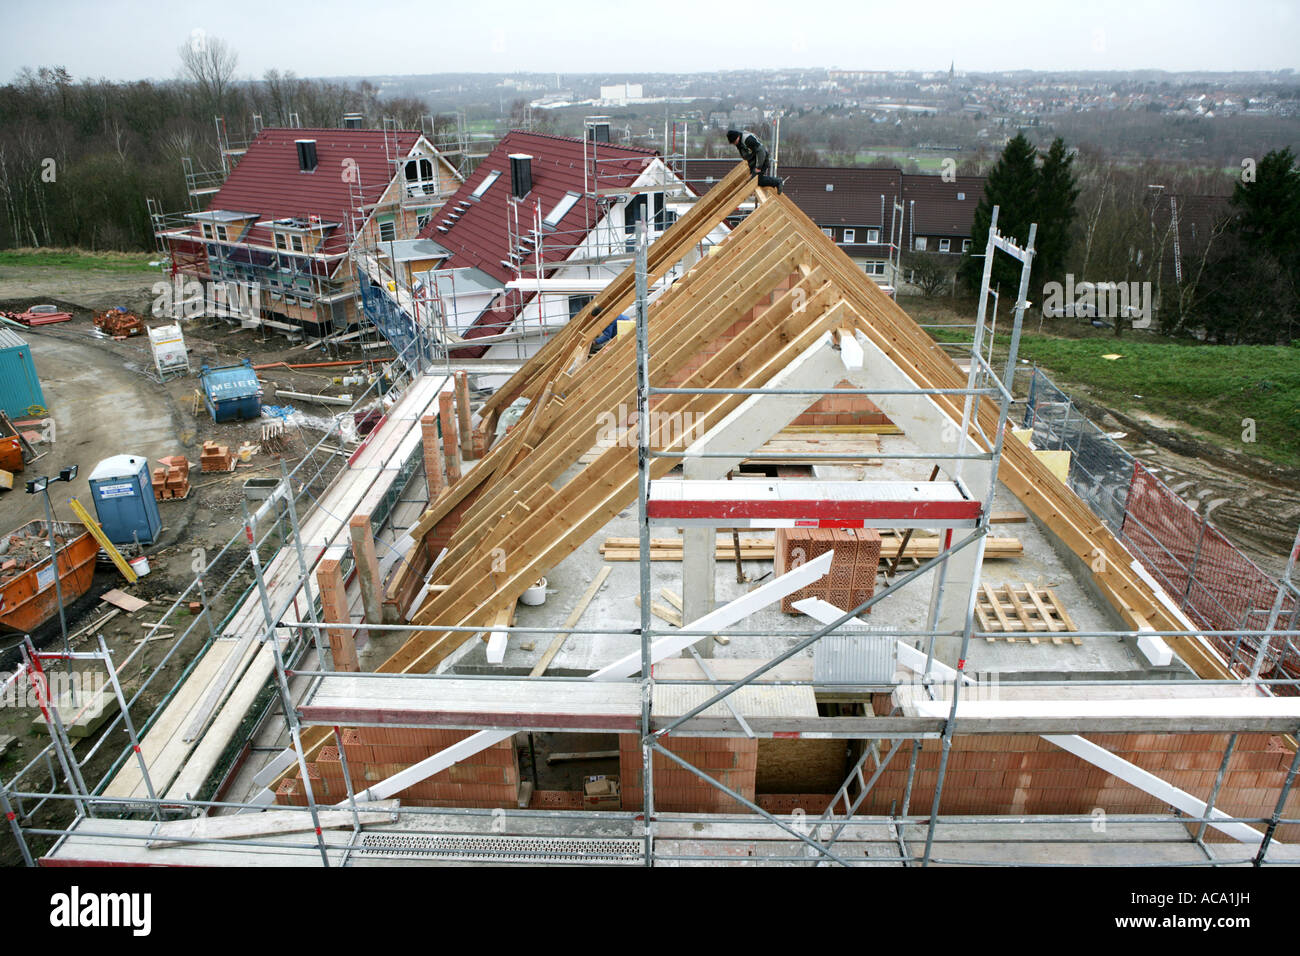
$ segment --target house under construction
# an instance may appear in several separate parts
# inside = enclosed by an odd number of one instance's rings
[[[926,865],[950,863],[1297,864],[1300,827],[1295,591],[1287,574],[1260,621],[1213,629],[1190,616],[1164,565],[1133,553],[1134,526],[1119,529],[1088,507],[1011,413],[1034,235],[1021,247],[992,228],[973,343],[954,361],[786,197],[755,188],[740,164],[650,244],[639,229],[632,261],[482,403],[471,404],[467,370],[417,366],[386,399],[386,414],[319,503],[297,499],[291,475],[247,522],[249,587],[225,621],[195,619],[175,641],[201,641],[205,650],[153,713],[125,698],[108,734],[124,753],[103,780],[87,780],[58,725],[47,750],[0,786],[0,800],[20,843],[37,801],[72,801],[77,815],[41,864],[380,865],[393,863]],[[986,287],[994,256],[1010,256],[1022,269],[1005,367],[993,367]],[[698,245],[755,195],[757,208],[703,257]],[[1157,543],[1168,520],[1129,493],[1129,511]],[[600,350],[593,341],[622,312],[634,319]],[[229,585],[199,576],[188,595]],[[673,282],[663,281],[689,256],[698,258]],[[125,663],[88,651],[112,673]],[[29,671],[50,656],[29,649]]]
[[[182,315],[217,314],[259,327],[316,338],[343,335],[362,322],[356,250],[414,238],[463,182],[460,172],[421,131],[400,129],[388,120],[382,129],[347,127],[335,129],[260,128],[246,147],[229,147],[220,118],[217,123],[223,166],[221,172],[195,173],[187,160],[186,177],[192,208],[184,213],[164,213],[151,199],[150,212],[159,248],[168,255],[170,277],[178,283],[177,303],[192,302],[195,308]],[[207,288],[186,290],[186,282],[206,283]],[[219,302],[207,291],[214,287],[222,292]]]

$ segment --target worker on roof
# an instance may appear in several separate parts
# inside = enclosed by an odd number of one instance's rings
[[[767,149],[752,132],[729,129],[726,134],[728,142],[737,148],[743,160],[747,162],[751,176],[758,176],[758,186],[774,188],[781,194],[783,180],[769,175],[770,159]]]

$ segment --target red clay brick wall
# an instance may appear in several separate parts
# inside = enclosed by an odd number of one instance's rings
[[[851,395],[835,396],[829,394],[819,400],[793,421],[791,425],[802,426],[889,425],[891,420],[865,395]],[[858,387],[844,379],[836,384],[837,389]]]
[[[1090,814],[1096,807],[1116,814],[1167,813],[1167,805],[1035,735],[955,736],[940,807],[943,814]],[[1227,740],[1227,734],[1088,734],[1089,739],[1204,801],[1208,799]],[[516,807],[520,782],[512,741],[505,741],[397,795],[406,803],[423,806]],[[755,794],[759,742],[742,738],[689,738],[669,738],[668,748],[725,785],[772,812],[822,812],[829,798],[828,793]],[[1215,806],[1237,817],[1266,817],[1271,814],[1292,756],[1276,734],[1241,734]],[[343,731],[354,793],[469,735],[471,731],[364,728]],[[655,755],[656,807],[664,812],[742,812],[741,806],[721,791],[666,758]],[[862,814],[884,814],[901,809],[911,752],[905,743],[861,806]],[[307,770],[317,801],[337,802],[348,796],[337,748],[327,746]],[[624,733],[619,737],[623,810],[641,810],[641,756],[638,736]],[[923,814],[929,811],[941,756],[937,742],[929,741],[919,755],[910,813]],[[306,806],[305,792],[297,779],[286,779],[277,787],[277,804]],[[1276,835],[1283,842],[1300,839],[1300,825],[1282,825]],[[1293,791],[1284,816],[1300,817],[1300,793]],[[574,795],[558,795],[546,805],[568,806]],[[1229,840],[1210,827],[1206,839]]]
[[[752,801],[755,796],[755,775],[757,764],[757,741],[753,739],[683,737],[667,739],[666,747],[711,777]],[[727,794],[660,754],[655,754],[653,762],[655,809],[666,812],[744,812],[744,808]],[[620,762],[621,804],[623,810],[642,810],[641,776],[642,762],[639,737],[632,734],[620,734]]]
[[[795,566],[834,549],[835,555],[830,572],[825,578],[784,598],[781,606],[784,613],[795,614],[794,603],[809,597],[818,597],[844,610],[850,610],[873,596],[882,545],[880,535],[873,529],[821,529],[795,528],[775,530],[774,575],[779,577]]]
[[[1119,814],[1166,813],[1167,805],[1035,735],[955,736],[940,807],[944,814],[1087,814],[1096,808]],[[1087,736],[1090,740],[1202,800],[1208,799],[1227,742],[1228,734],[1119,734]],[[1227,813],[1245,818],[1271,815],[1292,756],[1277,735],[1241,734],[1215,806]],[[892,801],[901,805],[911,753],[909,744],[903,745],[862,806],[863,813],[888,813]],[[927,742],[920,753],[910,813],[929,812],[941,756],[937,742]],[[1300,839],[1299,826],[1279,827],[1278,840]],[[1286,816],[1300,816],[1300,793],[1292,793]]]
[[[517,806],[520,780],[512,740],[506,740],[394,795],[408,805],[492,808]],[[353,793],[358,792],[472,735],[470,730],[393,728],[349,728],[342,732]],[[347,798],[348,790],[337,746],[323,747],[316,761],[308,764],[308,774],[316,801],[333,803]],[[296,779],[285,779],[277,790],[276,803],[306,806],[306,793]]]

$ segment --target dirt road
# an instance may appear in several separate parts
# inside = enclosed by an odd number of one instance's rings
[[[55,299],[77,305],[89,311],[96,311],[119,305],[132,309],[143,309],[149,302],[151,285],[163,278],[159,270],[135,272],[90,269],[73,271],[46,266],[6,265],[0,269],[0,301],[34,299]]]

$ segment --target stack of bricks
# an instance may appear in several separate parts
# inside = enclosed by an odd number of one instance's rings
[[[750,800],[754,800],[758,750],[757,740],[742,738],[669,737],[664,743],[666,748],[714,779]],[[729,796],[691,771],[656,753],[653,760],[655,810],[667,812],[745,812],[745,808]],[[642,759],[639,737],[622,733],[619,737],[621,804],[623,810],[642,810]]]
[[[233,470],[235,466],[234,457],[230,452],[228,446],[210,440],[203,443],[200,458],[200,469],[202,473],[217,472],[228,472]]]
[[[517,807],[520,779],[512,740],[502,741],[394,795],[406,805],[441,807],[510,808]],[[472,730],[381,728],[343,729],[342,740],[352,790],[355,794],[472,735]],[[337,803],[348,798],[348,783],[337,746],[325,746],[307,768],[315,799],[319,802]],[[306,793],[298,779],[286,778],[276,790],[276,803],[289,805],[306,805]]]
[[[151,481],[156,500],[183,499],[189,494],[189,461],[183,456],[169,456],[158,460],[162,467],[152,470]]]
[[[792,528],[775,530],[775,546],[774,575],[778,576],[833,549],[835,554],[829,574],[818,581],[784,598],[781,606],[784,613],[795,614],[794,603],[810,597],[820,598],[844,610],[855,608],[871,598],[874,591],[882,544],[880,536],[874,529],[808,529]]]
[[[446,486],[446,480],[440,435],[438,433],[438,418],[433,415],[425,415],[421,419],[423,462],[425,470],[429,501],[433,502]]]

